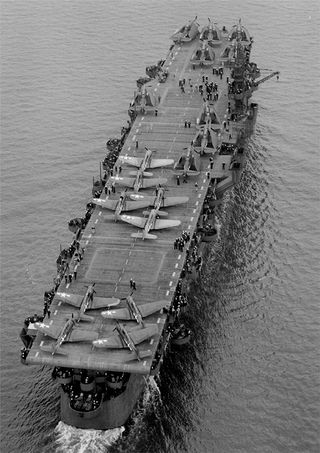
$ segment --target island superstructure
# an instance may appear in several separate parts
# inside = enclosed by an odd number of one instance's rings
[[[215,218],[223,193],[239,182],[244,164],[246,141],[253,130],[258,106],[251,101],[252,94],[261,82],[277,73],[261,78],[258,66],[249,60],[253,40],[240,22],[228,30],[211,22],[200,30],[196,18],[172,35],[173,42],[165,59],[147,69],[147,77],[137,80],[137,89],[129,106],[128,126],[123,128],[121,139],[110,140],[103,166],[105,172],[93,186],[94,199],[87,205],[86,217],[72,220],[68,225],[75,235],[69,248],[62,251],[57,261],[57,273],[54,287],[45,294],[44,315],[27,318],[21,334],[25,347],[21,353],[25,364],[43,364],[53,368],[53,376],[61,385],[61,418],[65,423],[82,428],[107,429],[121,426],[127,421],[142,393],[148,376],[158,374],[169,341],[181,344],[190,337],[190,331],[179,326],[180,314],[186,307],[188,281],[199,276],[208,249],[217,236]]]

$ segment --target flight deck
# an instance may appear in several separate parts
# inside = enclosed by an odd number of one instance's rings
[[[152,178],[164,178],[168,181],[160,186],[165,190],[165,197],[189,197],[189,202],[161,209],[169,215],[160,218],[181,221],[179,226],[154,231],[158,239],[133,238],[130,234],[138,232],[137,227],[116,219],[111,211],[97,205],[81,237],[79,246],[83,251],[83,258],[77,268],[77,277],[70,283],[61,282],[59,290],[72,294],[85,295],[86,287],[94,283],[95,296],[109,298],[113,297],[121,299],[117,308],[127,307],[125,299],[131,292],[137,306],[161,300],[171,304],[185,262],[187,246],[183,251],[174,248],[174,241],[186,230],[192,237],[196,231],[209,185],[213,178],[220,179],[234,178],[233,173],[229,168],[232,156],[218,154],[215,147],[211,154],[202,154],[199,160],[199,175],[181,175],[178,179],[173,167],[152,168]],[[192,56],[201,43],[198,38],[190,42],[176,43],[172,46],[162,67],[167,72],[167,79],[162,83],[156,78],[142,87],[156,99],[155,105],[138,111],[115,166],[118,170],[119,178],[129,177],[134,168],[123,163],[123,156],[145,157],[146,149],[152,150],[152,158],[179,160],[180,156],[187,153],[199,129],[199,121],[206,108],[206,101],[199,88],[205,79],[218,85],[218,99],[210,103],[216,114],[217,121],[215,125],[218,142],[236,143],[238,138],[236,124],[229,123],[227,129],[221,125],[227,116],[228,102],[228,85],[225,78],[230,77],[230,67],[225,66],[222,75],[218,75],[218,68],[222,66],[219,56],[230,43],[225,34],[220,45],[215,50],[216,58],[210,66],[195,67],[191,60]],[[55,341],[39,332],[27,359],[27,363],[40,363],[52,366],[100,370],[122,371],[148,375],[150,371],[153,359],[167,319],[167,310],[161,310],[144,319],[145,325],[156,324],[159,332],[137,346],[137,350],[151,350],[150,355],[140,360],[128,349],[98,349],[90,342],[64,342],[61,347],[65,354],[51,354],[42,350],[41,345]],[[74,329],[94,331],[98,340],[114,334],[116,321],[102,318],[100,309],[86,311],[94,318],[93,322],[79,321]],[[43,322],[62,327],[73,314],[76,319],[77,309],[55,297],[51,305],[51,316]],[[114,178],[116,193],[101,194],[101,199],[118,199],[124,188]],[[159,186],[140,190],[138,194],[155,196]],[[128,331],[137,328],[137,322],[133,321],[120,321]],[[134,216],[147,217],[146,209],[139,209],[126,214]],[[130,288],[130,278],[136,282],[136,290]]]

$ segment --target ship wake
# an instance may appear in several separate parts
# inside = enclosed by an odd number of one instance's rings
[[[117,428],[104,431],[100,430],[88,430],[76,428],[65,424],[60,421],[56,427],[54,433],[56,437],[55,442],[57,447],[56,452],[59,453],[93,453],[106,452],[106,448],[109,447],[119,439],[124,431],[124,427]]]

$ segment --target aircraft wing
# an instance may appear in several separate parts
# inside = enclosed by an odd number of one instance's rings
[[[150,325],[144,328],[130,332],[130,337],[134,343],[135,345],[140,343],[146,340],[154,335],[158,333],[158,328],[157,324],[150,324]]]
[[[143,229],[147,221],[147,218],[138,217],[136,216],[124,215],[120,215],[120,219],[123,221],[138,227]]]
[[[143,160],[142,158],[138,158],[131,156],[120,156],[119,159],[122,163],[125,163],[132,166],[139,167],[140,167],[141,164]]]
[[[133,188],[135,180],[135,178],[122,177],[118,176],[109,177],[111,178],[109,179],[117,184],[128,187]]]
[[[174,164],[174,160],[172,159],[151,159],[150,165],[149,168],[153,168],[164,167],[169,166]]]
[[[98,348],[106,348],[115,349],[122,348],[126,347],[122,342],[118,334],[113,334],[112,336],[95,340],[93,343],[94,346]]]
[[[76,307],[80,307],[82,301],[84,296],[62,292],[57,292],[56,295],[57,298],[71,305]]]
[[[46,335],[52,337],[50,338],[56,339],[58,338],[61,332],[63,326],[55,326],[39,322],[35,322],[34,325],[38,331],[39,331]]]
[[[156,219],[155,226],[154,224],[154,229],[162,229],[169,228],[173,227],[178,226],[181,224],[181,221],[179,220],[159,219]]]
[[[150,302],[152,303],[143,304],[138,306],[140,312],[143,318],[148,316],[159,311],[167,305],[168,305],[168,301],[166,300],[158,300],[160,301]]]
[[[103,308],[116,306],[120,303],[120,299],[114,297],[108,298],[94,296],[94,297],[93,301],[91,305],[91,309],[98,309]]]
[[[103,311],[101,314],[104,318],[109,319],[129,320],[131,320],[131,318],[129,310],[126,308],[121,308],[119,309]]]
[[[99,334],[97,332],[89,330],[77,329],[73,329],[67,341],[70,342],[84,342],[86,341],[91,342],[98,339]]]
[[[159,185],[165,185],[167,182],[167,178],[144,178],[142,182],[142,186],[143,188],[147,188]]]
[[[109,209],[111,210],[115,210],[118,202],[118,200],[111,200],[107,199],[105,200],[97,198],[94,198],[93,201],[96,205],[100,206],[103,208]]]
[[[142,200],[138,201],[126,201],[124,205],[124,211],[130,211],[142,208],[148,207],[149,205],[149,201],[147,200]]]
[[[163,206],[166,207],[172,206],[180,204],[186,203],[189,201],[189,197],[183,196],[185,197],[180,196],[182,197],[165,197],[162,203]]]

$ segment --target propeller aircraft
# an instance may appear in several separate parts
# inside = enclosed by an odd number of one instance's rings
[[[152,209],[149,213],[145,210],[144,214],[150,214],[146,217],[141,217],[126,215],[121,215],[120,218],[123,221],[136,226],[144,230],[142,232],[132,233],[131,237],[137,238],[148,239],[157,239],[157,236],[149,233],[150,230],[157,229],[163,229],[178,226],[181,224],[181,220],[176,220],[158,219],[159,211],[158,209]]]
[[[189,176],[190,175],[194,176],[200,174],[199,168],[199,164],[197,161],[196,157],[194,155],[194,148],[195,147],[191,146],[187,148],[187,153],[182,155],[176,163],[175,163],[174,167],[174,171],[175,175]]]
[[[111,336],[95,340],[92,343],[94,347],[99,348],[108,348],[112,349],[127,348],[136,355],[134,358],[140,360],[145,357],[148,357],[152,355],[152,350],[139,351],[136,346],[154,335],[158,333],[158,328],[157,324],[150,324],[146,327],[137,326],[128,330],[121,324],[118,321],[115,327],[115,333]]]
[[[126,188],[121,194],[118,200],[102,199],[98,198],[94,198],[93,201],[95,204],[100,206],[100,207],[115,211],[114,215],[116,222],[119,218],[120,214],[124,211],[130,211],[142,208],[148,207],[149,203],[145,201],[132,201],[128,200],[128,196],[126,190]]]
[[[148,316],[159,311],[167,305],[169,301],[161,300],[137,306],[131,294],[125,298],[127,304],[127,308],[122,308],[111,310],[103,311],[101,314],[104,318],[109,319],[134,320],[140,325],[144,328],[144,323],[143,318]]]
[[[141,171],[142,171],[144,176],[152,176],[153,173],[145,172],[146,169],[164,167],[168,166],[173,165],[174,161],[173,159],[153,159],[152,156],[153,151],[146,147],[145,148],[146,152],[144,158],[139,158],[126,155],[118,159],[123,163],[136,167]],[[130,172],[130,175],[136,175],[138,171],[133,171],[135,172]]]
[[[109,298],[99,297],[93,295],[97,292],[94,290],[95,282],[87,287],[87,290],[84,296],[62,292],[57,292],[56,297],[60,300],[71,305],[79,308],[79,319],[86,321],[94,321],[94,318],[85,314],[86,310],[90,310],[104,308],[116,306],[120,303],[120,299],[115,298],[113,297]]]
[[[158,216],[165,216],[168,214],[162,211],[159,211],[161,207],[169,207],[189,202],[189,197],[184,196],[172,197],[165,197],[165,191],[163,188],[159,188],[156,197],[137,194],[131,194],[130,197],[132,199],[137,201],[135,202],[144,202],[146,203],[145,207],[150,206],[158,211]]]
[[[48,345],[43,345],[43,340],[40,344],[40,350],[51,353],[53,355],[58,354],[65,355],[69,355],[61,347],[62,344],[68,342],[91,342],[97,339],[99,335],[98,333],[91,330],[75,329],[75,327],[78,323],[78,321],[72,317],[72,318],[67,320],[65,324],[62,327],[60,326],[48,324],[41,322],[35,322],[34,324],[37,330],[50,337],[56,340],[55,343]]]
[[[148,188],[153,187],[159,184],[162,185],[167,183],[167,178],[143,178],[144,172],[139,169],[138,170],[135,178],[116,176],[110,177],[110,180],[115,183],[124,186],[134,189],[134,192],[138,192],[142,188]]]

